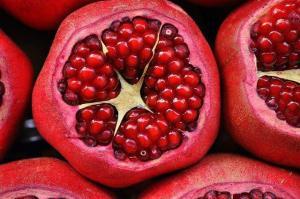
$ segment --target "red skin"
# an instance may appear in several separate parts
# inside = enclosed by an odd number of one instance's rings
[[[197,198],[203,196],[208,190],[227,191],[233,193],[240,193],[244,191],[248,192],[252,189],[259,187],[265,188],[267,191],[271,191],[280,197],[283,190],[295,199],[299,197],[300,193],[300,176],[292,172],[274,167],[261,162],[236,155],[228,154],[215,154],[206,157],[198,164],[192,167],[174,175],[166,178],[151,185],[140,195],[139,199],[154,199],[177,198],[182,198],[186,199],[193,198]],[[284,194],[285,198],[291,198]]]
[[[268,108],[263,100],[259,98],[256,91],[257,81],[255,58],[253,54],[249,52],[250,32],[251,25],[266,11],[264,9],[268,9],[274,5],[275,0],[264,0],[250,2],[231,14],[225,21],[221,27],[217,37],[216,46],[216,50],[219,61],[223,79],[224,91],[224,119],[228,130],[235,140],[241,145],[254,154],[259,157],[278,164],[296,167],[300,168],[300,139],[299,128],[292,127],[284,121],[277,119],[274,111]],[[252,18],[248,17],[256,16]]]
[[[170,2],[164,1],[141,1],[133,3],[133,0],[122,1],[114,0],[95,3],[80,9],[66,18],[60,27],[52,45],[50,52],[36,83],[33,94],[33,113],[36,125],[43,137],[63,155],[71,164],[77,170],[82,174],[96,181],[112,187],[125,187],[171,171],[186,167],[198,161],[208,150],[215,139],[219,125],[219,85],[218,74],[215,61],[208,44],[194,22],[180,9]],[[57,89],[57,82],[61,76],[61,72],[63,65],[73,46],[78,40],[88,35],[87,32],[77,31],[83,27],[87,28],[95,28],[91,31],[99,35],[113,20],[120,19],[118,13],[125,10],[133,10],[144,9],[144,13],[159,19],[165,18],[163,22],[169,21],[173,24],[174,20],[165,16],[176,16],[177,23],[183,22],[182,25],[189,28],[179,33],[189,35],[192,42],[187,44],[197,50],[190,59],[197,65],[206,66],[201,68],[203,74],[203,81],[206,86],[206,96],[204,99],[204,104],[201,110],[198,128],[192,133],[190,133],[190,139],[181,144],[183,147],[168,152],[164,154],[157,160],[145,162],[121,161],[116,159],[113,154],[112,146],[90,148],[83,144],[81,140],[76,139],[77,134],[74,128],[75,124],[75,114],[79,106],[70,107],[64,103]],[[141,13],[137,12],[126,13],[126,16],[132,17]],[[96,26],[96,23],[105,23],[102,25]],[[108,17],[112,13],[117,15]],[[95,24],[87,26],[93,22]],[[64,117],[63,113],[68,113]],[[188,40],[187,35],[184,39]],[[101,15],[98,14],[101,9]]]
[[[15,17],[23,23],[33,28],[40,30],[48,30],[55,29],[66,16],[73,11],[87,4],[97,0],[36,0],[0,0],[0,6],[9,13]]]
[[[244,0],[188,0],[190,1],[197,4],[204,6],[214,7],[217,6],[226,6],[235,4]]]
[[[19,123],[22,118],[25,108],[29,100],[32,87],[33,71],[30,62],[24,53],[5,35],[3,31],[0,30],[0,56],[1,80],[4,84],[5,88],[5,92],[3,96],[3,101],[0,107],[0,160],[2,159],[13,139],[15,135],[16,129]]]
[[[43,190],[52,191],[61,194],[60,196],[72,196],[72,198],[93,199],[110,199],[115,198],[112,194],[101,188],[94,185],[78,174],[67,164],[60,160],[52,158],[37,158],[31,159],[21,160],[5,164],[0,166],[0,196],[3,194],[12,192],[12,197],[30,195],[37,195]],[[22,195],[18,195],[13,191],[18,191],[23,190]],[[33,192],[27,189],[34,189],[38,192]]]

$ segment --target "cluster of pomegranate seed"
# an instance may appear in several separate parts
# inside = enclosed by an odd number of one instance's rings
[[[177,130],[173,130],[168,126],[168,122],[159,114],[154,114],[149,112],[144,109],[137,108],[130,111],[125,118],[125,122],[122,123],[118,132],[114,138],[113,144],[115,149],[115,156],[119,159],[125,159],[127,154],[130,159],[134,159],[138,158],[143,161],[152,159],[156,159],[161,156],[162,152],[172,149],[177,148],[180,144],[182,140],[182,133]]]
[[[300,127],[300,85],[295,82],[283,80],[279,78],[267,76],[263,76],[258,80],[257,87],[257,91],[260,97],[265,100],[268,107],[276,111],[277,117],[282,120],[286,120],[289,124],[296,127]]]
[[[153,54],[152,50],[157,40],[157,34],[159,30],[161,23],[157,20],[147,19],[143,17],[136,17],[131,20],[127,16],[121,20],[113,21],[110,28],[105,30],[102,35],[102,39],[108,50],[107,55],[110,59],[115,67],[129,83],[136,83],[139,79],[146,65],[150,60]]]
[[[95,105],[87,107],[78,111],[76,117],[77,118],[76,129],[79,135],[81,135],[84,142],[89,146],[96,146],[97,144],[102,145],[108,145],[111,141],[113,137],[113,133],[116,125],[116,120],[117,114],[113,106],[109,104],[101,104],[99,105]]]
[[[108,61],[104,53],[103,54],[101,43],[96,35],[92,35],[79,42],[75,45],[70,56],[63,69],[63,79],[58,82],[58,89],[62,94],[65,102],[71,105],[76,105],[87,102],[108,100],[116,97],[120,91],[120,84],[117,75],[114,71],[113,67]]]
[[[283,70],[288,69],[299,68],[300,52],[300,40],[299,36],[300,32],[300,2],[296,0],[289,0],[280,3],[271,9],[271,11],[264,16],[256,23],[254,25],[252,29],[251,36],[253,42],[251,46],[257,57],[258,63],[258,69],[262,71]]]
[[[229,192],[221,192],[213,190],[206,193],[203,197],[199,197],[198,199],[283,199],[276,196],[276,195],[270,192],[264,192],[259,189],[254,189],[249,192],[245,192],[236,194],[232,194]]]
[[[287,0],[280,3],[275,6],[257,22],[253,26],[251,36],[253,42],[250,47],[251,47],[257,58],[257,66],[259,71],[276,71],[293,70],[291,69],[300,70],[300,64],[300,2],[296,0]],[[289,125],[296,127],[300,127],[300,96],[299,92],[300,86],[299,82],[294,82],[289,80],[287,75],[285,79],[278,77],[272,77],[267,74],[259,78],[257,85],[257,90],[258,94],[265,102],[268,107],[276,112],[278,118],[282,120],[286,120]]]
[[[199,114],[199,110],[202,105],[205,92],[204,86],[201,82],[201,73],[198,68],[196,68],[189,64],[189,55],[190,53],[187,45],[179,34],[177,28],[170,24],[166,24],[161,28],[160,37],[155,52],[154,59],[152,60],[144,82],[143,93],[146,104],[155,112],[163,114],[170,125],[175,128],[182,130],[192,130],[195,126]]]
[[[200,109],[203,103],[205,88],[201,81],[201,71],[189,63],[189,49],[182,36],[178,34],[177,28],[170,24],[164,24],[161,28],[161,23],[157,20],[149,19],[142,17],[134,17],[132,20],[127,17],[113,22],[109,28],[104,30],[101,37],[106,50],[102,49],[101,43],[96,35],[90,35],[75,45],[70,56],[63,69],[63,79],[58,82],[58,89],[62,94],[64,101],[71,105],[81,105],[85,103],[96,102],[78,111],[76,117],[76,131],[87,146],[107,145],[112,143],[115,157],[121,160],[125,159],[146,161],[156,159],[165,151],[176,148],[182,143],[185,131],[191,131],[196,127]],[[141,86],[141,90],[137,89],[151,112],[143,108],[134,108],[128,112],[122,120],[120,127],[116,132],[115,129],[118,124],[118,110],[110,103],[109,99],[124,100],[116,98],[123,89],[123,81]],[[145,69],[148,64],[147,75],[143,76]],[[120,73],[124,78],[118,78],[116,71]],[[115,100],[112,104],[118,104]]]

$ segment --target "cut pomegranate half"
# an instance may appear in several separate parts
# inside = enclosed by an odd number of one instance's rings
[[[40,132],[53,146],[59,150],[74,167],[87,177],[110,186],[118,187],[127,186],[157,175],[190,165],[200,159],[207,151],[215,139],[219,124],[219,94],[218,75],[214,59],[208,45],[195,24],[182,10],[172,3],[165,1],[138,2],[134,1],[119,2],[114,1],[96,3],[83,8],[71,15],[64,21],[57,34],[46,62],[35,86],[33,97],[33,111],[35,121]],[[97,11],[101,9],[101,16]]]
[[[32,83],[33,73],[30,61],[28,59],[24,53],[6,36],[4,32],[0,28],[0,161],[4,155],[12,141],[15,135],[18,124],[22,118],[25,108],[29,100],[32,87]]]
[[[196,198],[199,199],[295,199],[299,198],[300,192],[300,176],[292,172],[274,167],[257,161],[236,155],[228,154],[214,154],[206,157],[198,164],[172,176],[166,178],[149,186],[138,198],[141,199],[160,199],[169,198],[192,199]]]
[[[219,32],[216,44],[217,53],[220,60],[222,74],[224,81],[225,108],[224,113],[229,131],[238,142],[247,149],[257,155],[265,159],[281,164],[292,166],[300,167],[300,64],[300,1],[296,0],[285,0],[281,1],[266,0],[257,2],[251,2],[244,6],[232,14],[224,23]]]
[[[53,158],[36,158],[34,159],[26,159],[4,164],[0,166],[0,198],[11,199],[69,199],[73,198],[104,199],[111,199],[115,197],[103,188],[94,185],[75,172],[71,167],[64,162]]]

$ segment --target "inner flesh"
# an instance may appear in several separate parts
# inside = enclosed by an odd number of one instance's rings
[[[272,8],[253,25],[251,33],[252,42],[250,46],[251,50],[255,53],[257,60],[258,75],[259,77],[257,85],[257,93],[265,102],[268,107],[275,112],[278,119],[286,121],[291,127],[300,128],[300,0],[286,0],[279,3]]]
[[[189,60],[190,50],[174,24],[162,24],[159,20],[137,16],[131,19],[126,16],[120,20],[113,21],[107,29],[103,30],[102,35],[87,35],[85,39],[79,41],[74,46],[70,56],[65,65],[62,72],[62,79],[58,81],[58,89],[61,93],[64,101],[70,105],[79,105],[80,109],[76,116],[76,130],[83,142],[88,146],[92,147],[112,144],[115,157],[120,160],[126,159],[147,161],[158,158],[166,151],[176,148],[180,146],[187,132],[193,131],[197,126],[197,122],[205,93],[205,88],[201,80],[201,72],[199,68],[191,65]]]

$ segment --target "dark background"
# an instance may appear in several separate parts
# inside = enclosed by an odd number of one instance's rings
[[[35,78],[37,76],[47,55],[53,39],[55,35],[55,31],[38,31],[25,26],[7,14],[0,10],[0,28],[15,41],[28,56],[31,60],[35,71]],[[28,106],[24,121],[21,126],[19,132],[18,137],[6,157],[5,162],[20,159],[43,156],[52,156],[62,158],[55,150],[40,137],[32,121],[31,106]],[[214,41],[219,27],[222,22],[231,11],[237,7],[237,6],[217,8],[207,8],[198,6],[181,0],[174,1],[183,8],[194,20],[198,25],[213,49],[214,47]],[[250,155],[234,143],[232,140],[221,127],[219,136],[209,153],[222,152],[229,152]],[[152,180],[139,185],[125,189],[113,190],[122,198],[132,198],[145,186]]]

